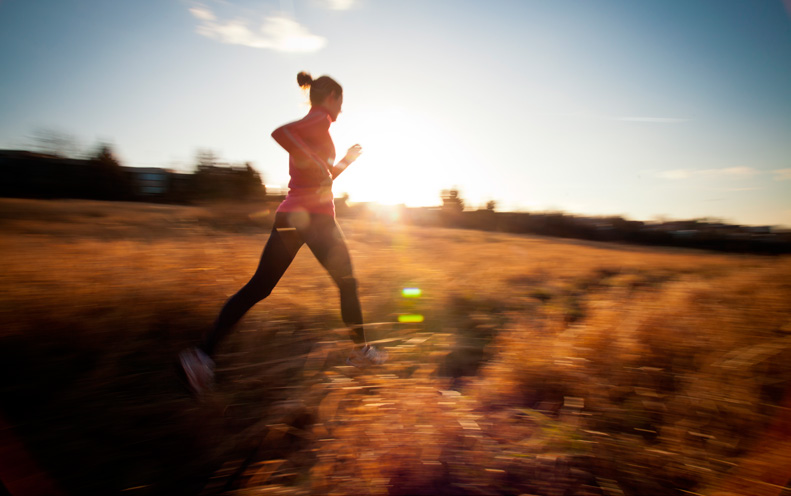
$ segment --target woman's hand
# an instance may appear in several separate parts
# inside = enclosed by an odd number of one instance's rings
[[[360,156],[362,152],[362,148],[360,144],[355,144],[349,148],[343,160],[347,164],[351,164]]]
[[[333,167],[331,171],[332,179],[334,179],[359,157],[362,152],[362,148],[358,143],[349,148],[344,158],[339,161],[338,164]]]

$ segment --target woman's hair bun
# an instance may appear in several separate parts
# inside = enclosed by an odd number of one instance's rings
[[[312,86],[313,79],[311,75],[304,71],[300,71],[297,76],[297,81],[300,87],[304,88]]]

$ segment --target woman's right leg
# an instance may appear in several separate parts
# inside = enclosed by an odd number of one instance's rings
[[[311,216],[311,229],[303,233],[305,241],[318,260],[331,276],[339,289],[342,319],[349,329],[351,338],[354,343],[361,346],[366,343],[361,306],[358,295],[356,278],[354,277],[351,258],[342,232],[333,216],[318,214]]]
[[[213,354],[218,343],[223,339],[250,308],[270,294],[294,258],[304,242],[290,222],[288,213],[278,213],[270,236],[264,248],[256,271],[248,283],[229,299],[223,307],[211,331],[207,334],[199,347],[209,356]]]

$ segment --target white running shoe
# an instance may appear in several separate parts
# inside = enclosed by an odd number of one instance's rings
[[[179,360],[184,376],[185,382],[194,395],[199,396],[213,387],[214,381],[214,373],[215,363],[206,353],[197,348],[189,348],[179,353]]]
[[[388,357],[388,353],[386,351],[377,349],[371,345],[365,345],[364,347],[357,349],[347,358],[346,363],[358,368],[365,368],[374,365],[381,365],[385,363]]]

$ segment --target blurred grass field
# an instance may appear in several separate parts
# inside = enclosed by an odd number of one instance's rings
[[[353,258],[370,339],[380,340],[392,357],[384,367],[362,372],[343,365],[349,346],[339,315],[337,289],[307,248],[301,252],[273,294],[249,313],[218,351],[218,390],[199,403],[183,391],[173,370],[176,352],[200,339],[226,299],[252,276],[274,216],[267,205],[227,205],[194,207],[78,201],[41,201],[0,199],[0,358],[4,415],[37,461],[67,493],[79,494],[484,494],[585,495],[780,494],[791,478],[791,396],[791,259],[639,247],[459,230],[422,228],[386,221],[341,220]],[[396,323],[402,314],[422,314],[422,323]],[[421,288],[420,297],[403,297],[403,288]]]

